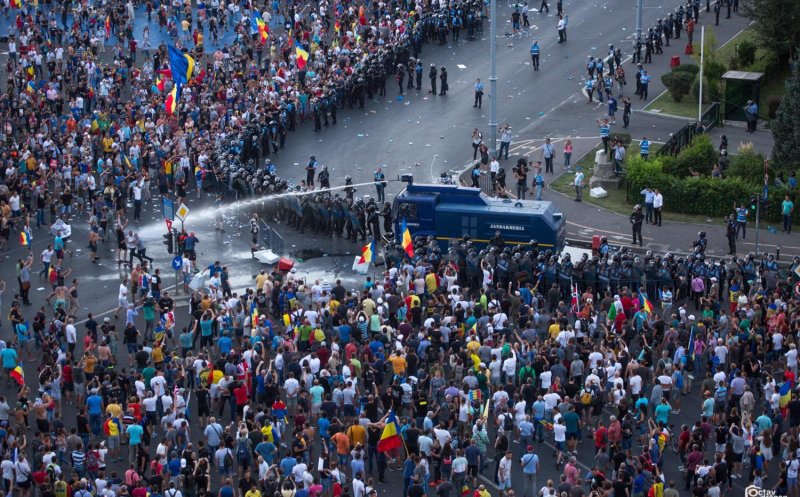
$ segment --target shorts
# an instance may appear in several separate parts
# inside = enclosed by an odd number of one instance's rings
[[[138,351],[138,347],[136,343],[126,343],[127,351],[130,354],[134,354]]]
[[[724,453],[726,448],[726,444],[715,443],[715,452],[720,453]]]
[[[201,335],[200,340],[200,346],[203,347],[209,347],[213,345],[213,335],[205,336]]]
[[[21,488],[26,489],[31,487],[31,482],[30,480],[27,480],[23,481],[16,481],[17,486]]]
[[[556,450],[561,451],[565,450],[564,449],[565,442],[563,441],[555,441],[555,444]]]
[[[64,254],[63,249],[57,249],[56,248],[55,253],[57,260],[61,260],[65,257],[63,257]]]
[[[128,304],[127,298],[119,298],[118,301],[118,307],[123,308],[127,308]]]
[[[64,383],[64,391],[67,392],[73,392],[74,390],[74,383],[71,381]]]
[[[210,411],[208,405],[204,405],[202,406],[198,406],[197,411],[198,416],[202,417],[203,416],[208,416],[210,415]]]
[[[743,458],[743,454],[741,453],[735,453],[734,451],[733,456],[733,461],[734,463],[738,463],[742,462]]]
[[[788,488],[793,488],[797,487],[798,482],[798,478],[796,477],[787,477],[787,484]]]
[[[111,449],[116,449],[120,447],[120,438],[117,434],[117,436],[109,436],[108,439],[108,448]]]
[[[578,438],[578,433],[576,432],[566,432],[566,439],[569,440],[577,440]]]
[[[321,407],[321,403],[312,403],[310,407],[311,414],[315,416],[319,414]]]
[[[663,398],[667,400],[668,401],[670,400],[670,396],[671,390],[663,390]]]
[[[85,396],[86,390],[85,392],[85,387],[84,383],[74,383],[76,395],[80,395],[81,397]]]
[[[467,475],[473,477],[477,477],[478,475],[478,471],[479,467],[476,465],[469,465],[467,469]]]
[[[352,404],[345,404],[344,407],[344,415],[348,417],[354,417],[355,415],[355,406]]]
[[[501,490],[510,489],[511,487],[511,479],[509,478],[510,479],[501,480],[500,479],[498,488]]]

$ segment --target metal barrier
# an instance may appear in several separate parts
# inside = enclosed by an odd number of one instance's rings
[[[676,155],[685,147],[689,145],[694,137],[702,133],[709,131],[721,123],[721,108],[719,102],[714,102],[701,116],[702,127],[699,127],[697,121],[692,122],[685,125],[672,135],[671,139],[666,142],[656,153],[657,156]]]
[[[267,248],[280,255],[284,253],[284,248],[285,246],[283,237],[272,227],[262,220],[260,220],[261,227],[260,230],[261,240]]]

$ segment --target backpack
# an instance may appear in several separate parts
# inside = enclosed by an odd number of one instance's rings
[[[678,370],[678,371],[675,372],[676,377],[676,381],[675,384],[678,389],[682,389],[684,386],[684,378],[682,372]]]
[[[226,449],[226,452],[223,460],[223,464],[224,468],[229,468],[233,466],[233,458],[229,449]]]
[[[584,389],[581,393],[580,398],[581,404],[585,406],[588,406],[592,404],[593,397],[591,391]]]
[[[237,442],[237,455],[243,456],[247,456],[248,452],[248,448],[249,440],[240,441]]]
[[[503,425],[503,430],[506,432],[510,432],[513,430],[514,424],[512,415],[510,413],[506,413],[504,414]]]
[[[99,468],[99,464],[98,455],[96,451],[89,451],[86,457],[86,466],[89,471],[97,471]]]

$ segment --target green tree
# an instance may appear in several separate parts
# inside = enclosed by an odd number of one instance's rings
[[[772,155],[777,169],[788,170],[795,170],[800,164],[800,70],[796,69],[786,82],[786,92],[778,108],[775,119],[770,122],[774,140]]]
[[[800,25],[797,21],[800,17],[800,2],[796,1],[776,0],[742,0],[740,5],[742,14],[754,22],[753,27],[757,35],[758,41],[761,47],[777,54],[781,60],[787,60],[791,52],[800,43]]]

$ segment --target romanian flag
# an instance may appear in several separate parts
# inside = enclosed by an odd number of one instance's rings
[[[111,22],[110,15],[107,15],[107,16],[105,20],[105,30],[106,38],[110,38],[111,26]]]
[[[20,232],[19,237],[20,244],[25,247],[29,247],[31,244],[32,237],[27,227]]]
[[[648,300],[644,292],[639,292],[639,307],[645,311],[648,314],[652,313],[653,307],[652,303]]]
[[[306,67],[309,55],[307,51],[303,49],[301,44],[295,40],[295,46],[296,60],[297,68],[301,70]]]
[[[340,21],[337,19],[335,22],[334,26],[335,30],[338,33],[340,31],[341,27]]]
[[[365,263],[369,264],[374,261],[375,247],[375,241],[373,240],[372,242],[366,245],[362,249],[362,255],[359,261],[359,264],[363,264]]]
[[[386,452],[400,447],[403,443],[400,435],[400,431],[394,410],[391,410],[388,417],[382,434],[377,446],[377,450],[380,452]]]
[[[780,398],[779,399],[779,404],[780,408],[785,408],[791,400],[791,381],[786,381],[781,384],[779,391]]]
[[[402,221],[401,234],[402,238],[401,243],[402,247],[406,253],[410,258],[414,258],[414,252],[413,241],[405,219],[405,217]]]
[[[155,85],[161,93],[162,92],[163,92],[165,88],[165,81],[162,77],[158,77],[155,83]]]
[[[256,328],[258,324],[259,314],[257,308],[256,302],[252,302],[251,305],[251,326],[252,328]]]
[[[93,133],[97,132],[100,128],[100,125],[97,117],[93,116],[90,127],[90,131]]]
[[[23,386],[25,382],[24,376],[24,372],[21,366],[17,365],[9,374],[18,384],[19,386]]]
[[[253,16],[251,29],[253,34],[259,33],[260,39],[261,44],[265,44],[269,36],[269,29],[267,25],[259,13],[256,11]]]
[[[30,65],[26,68],[26,72],[28,76],[32,78],[35,74],[35,70],[33,66],[34,65]]]
[[[11,0],[10,4],[12,8],[17,8],[17,9],[21,8],[21,0]]]
[[[168,115],[172,115],[175,111],[177,107],[178,100],[180,96],[180,89],[177,83],[173,85],[172,91],[167,95],[165,102],[165,108]]]
[[[121,152],[121,159],[123,164],[129,169],[134,169],[133,165],[132,164],[127,156],[124,152]]]
[[[25,89],[27,91],[30,93],[35,93],[36,91],[36,87],[35,83],[31,80],[32,81],[28,81],[28,82]]]
[[[193,58],[187,54],[183,53],[173,46],[169,45],[168,49],[171,73],[175,82],[179,84],[187,84],[191,78],[195,66],[195,62]]]

